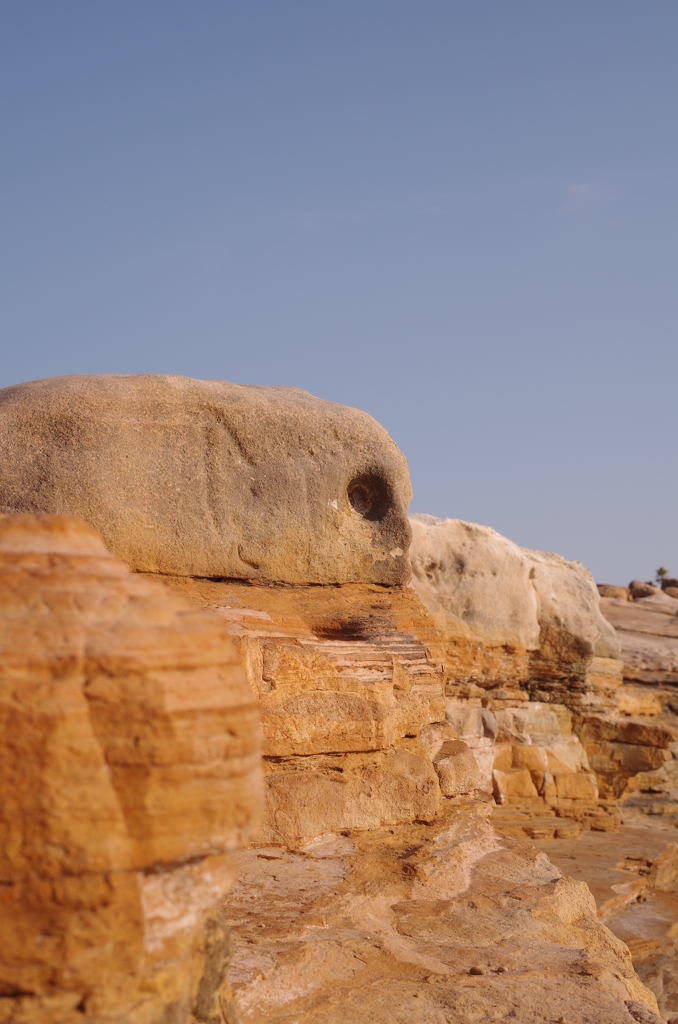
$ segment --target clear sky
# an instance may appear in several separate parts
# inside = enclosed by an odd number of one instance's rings
[[[92,0],[24,3],[0,2],[0,385],[64,373],[161,372],[247,383],[296,385],[324,398],[365,409],[383,423],[409,459],[415,510],[488,524],[520,543],[583,560],[603,583],[649,577],[661,562],[678,575],[678,3],[672,0],[463,1],[212,2],[208,0]]]

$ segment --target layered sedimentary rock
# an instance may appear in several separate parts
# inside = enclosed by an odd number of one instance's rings
[[[591,833],[583,840],[539,840],[535,843],[565,875],[587,883],[596,901],[599,919],[629,947],[636,971],[656,996],[663,1020],[673,1022],[678,1014],[678,960],[676,938],[676,912],[678,881],[678,852],[675,829],[661,816],[632,813],[626,804],[624,811],[624,824],[619,832],[612,834]]]
[[[505,702],[493,712],[468,697],[453,724],[443,698],[444,648],[433,619],[410,588],[264,586],[165,578],[165,586],[217,611],[226,620],[262,709],[268,794],[264,827],[258,843],[237,857],[238,882],[222,906],[234,934],[235,951],[229,977],[242,1023],[428,1021],[490,1019],[508,1014],[518,1022],[531,1020],[547,1000],[571,1023],[602,1019],[625,1024],[635,1015],[658,1024],[653,996],[637,981],[626,949],[597,921],[595,905],[586,887],[566,879],[526,846],[497,835],[487,819],[493,803],[484,793],[483,743],[541,753],[538,741],[554,743],[556,778],[588,783],[586,794],[569,790],[564,798],[595,815],[595,782],[577,738],[567,733],[566,708],[547,708],[525,699],[518,709]],[[549,834],[573,834],[567,820],[557,818]]]
[[[598,782],[577,734],[581,713],[592,710],[611,715],[615,708],[615,693],[622,683],[618,644],[613,630],[600,613],[598,592],[589,572],[578,563],[569,562],[559,556],[520,548],[488,527],[416,514],[411,517],[413,540],[410,552],[413,569],[412,586],[433,615],[444,642],[446,667],[446,718],[474,751],[499,805],[525,809],[530,834],[565,833],[567,824],[532,820],[536,814],[562,816],[597,827],[614,827],[618,820],[600,808]],[[519,828],[520,818],[507,820],[504,814],[505,829]]]
[[[585,714],[580,717],[579,733],[600,783],[603,794],[614,799],[633,791],[634,786],[629,787],[629,782],[639,774],[654,771],[673,759],[669,748],[678,738],[678,732],[671,726],[645,720],[641,717],[611,716]]]
[[[465,807],[448,806],[433,823],[321,836],[289,848],[271,844],[236,855],[239,879],[223,905],[233,929],[236,950],[229,976],[242,1024],[392,1024],[441,1024],[445,1022],[565,1020],[570,1024],[633,1024],[661,1024],[654,997],[635,976],[627,948],[597,919],[595,903],[587,886],[564,876],[533,846],[498,837],[487,820],[488,805],[475,804]]]
[[[230,996],[225,977],[230,953],[230,935],[217,903],[234,879],[229,853],[256,835],[261,799],[259,715],[224,624],[150,581],[134,575],[107,551],[100,537],[82,521],[62,516],[0,517],[0,917],[0,1021],[25,1024],[139,1024],[221,1020]]]
[[[66,513],[80,516],[100,531],[109,549],[135,570],[215,578],[260,579],[299,583],[369,582],[390,585],[404,583],[410,578],[408,507],[411,491],[406,461],[385,430],[364,412],[320,400],[296,388],[252,387],[158,375],[124,376],[56,377],[0,390],[0,513]]]
[[[441,778],[447,797],[472,792],[480,787],[480,780],[463,769],[466,746],[445,721],[442,646],[432,620],[410,588],[387,589],[364,584],[339,587],[280,587],[166,578],[165,585],[221,615],[240,654],[262,714],[267,799],[263,836],[285,842],[345,828],[371,828],[415,819],[432,820],[441,807]],[[455,749],[444,744],[457,741]]]
[[[413,586],[445,635],[448,675],[456,682],[474,683],[487,690],[508,685],[541,692],[548,699],[566,694],[569,702],[590,703],[592,694],[614,690],[621,682],[620,650],[614,631],[600,612],[598,591],[590,574],[580,563],[568,561],[559,556],[521,548],[489,528],[452,519],[440,520],[429,515],[411,515],[413,535],[410,556],[413,569]]]
[[[11,509],[20,501],[85,502],[88,517],[95,508],[110,547],[129,542],[124,555],[134,568],[161,575],[172,608],[210,609],[220,620],[223,649],[232,643],[263,722],[265,801],[260,837],[234,859],[239,879],[223,904],[223,919],[209,913],[203,926],[191,917],[192,899],[180,904],[185,946],[160,950],[165,972],[147,959],[125,973],[124,997],[136,997],[135,980],[143,975],[147,1002],[172,981],[178,995],[165,1020],[279,1022],[363,1022],[532,1019],[546,1007],[569,1022],[656,1020],[656,1001],[635,976],[627,950],[599,924],[589,890],[562,876],[531,848],[497,834],[488,819],[503,771],[512,786],[519,775],[545,814],[556,815],[548,797],[588,806],[576,786],[596,786],[559,695],[573,680],[581,685],[574,703],[588,709],[599,689],[591,675],[607,626],[580,641],[576,612],[564,617],[548,595],[549,565],[542,568],[543,596],[534,582],[535,563],[505,544],[501,574],[516,570],[499,615],[469,626],[463,615],[430,602],[407,584],[409,529],[403,515],[410,495],[402,458],[369,419],[292,392],[151,378],[147,395],[143,379],[109,379],[6,391],[0,417],[15,467],[5,471],[3,488]],[[178,864],[134,862],[115,877],[152,876],[159,907],[168,897]],[[130,701],[109,696],[109,707],[120,709],[111,766],[138,733]],[[181,728],[155,725],[153,702],[141,717],[154,736],[184,736]],[[234,947],[229,989],[225,986],[225,920],[233,926]],[[535,689],[531,665],[548,649],[551,654],[542,690]],[[155,835],[154,818],[131,817],[140,834]],[[175,791],[172,781],[154,794],[161,811]],[[179,865],[197,870],[210,861],[201,851]],[[136,775],[130,803],[136,808],[146,792]],[[562,644],[547,629],[556,619],[565,623]],[[26,414],[37,394],[35,428]],[[108,985],[119,983],[115,955]],[[508,751],[510,766],[492,767]],[[509,609],[517,595],[522,603],[514,616]],[[131,957],[137,932],[129,926]],[[125,476],[127,454],[136,469]]]
[[[586,716],[583,723],[587,746],[605,792],[626,798],[638,790],[665,794],[659,804],[652,804],[663,813],[671,813],[671,801],[667,796],[678,789],[675,755],[678,751],[678,702],[675,696],[675,685],[678,680],[678,601],[664,591],[643,585],[649,592],[646,597],[639,586],[631,587],[627,598],[602,596],[600,609],[616,630],[622,656],[624,685],[616,693],[617,714],[602,721]]]

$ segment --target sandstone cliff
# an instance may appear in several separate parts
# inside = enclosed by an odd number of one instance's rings
[[[25,1024],[149,1024],[220,1019],[219,1003],[230,999],[225,977],[231,943],[224,917],[213,908],[234,879],[228,853],[255,836],[261,799],[259,716],[223,624],[154,583],[133,575],[107,551],[97,533],[78,519],[56,516],[0,517],[0,869],[2,901],[0,936],[0,1021]]]
[[[572,724],[578,712],[612,708],[620,680],[612,630],[599,618],[583,577],[549,556],[517,555],[505,541],[501,574],[514,572],[521,585],[506,588],[507,611],[466,622],[463,615],[409,586],[407,505],[410,488],[401,454],[370,419],[300,395],[153,379],[147,420],[143,381],[118,378],[74,386],[88,415],[69,414],[62,381],[4,395],[3,444],[17,465],[5,460],[4,494],[12,500],[85,513],[115,549],[122,535],[135,538],[126,555],[131,566],[161,575],[169,611],[139,621],[138,634],[166,652],[163,667],[195,668],[191,613],[206,631],[220,618],[219,651],[237,678],[238,708],[261,710],[265,798],[261,835],[234,858],[239,878],[217,918],[198,897],[181,905],[180,943],[158,951],[162,969],[147,950],[129,967],[145,931],[120,919],[132,938],[124,953],[93,942],[93,994],[65,1007],[63,1021],[84,1009],[113,1024],[125,999],[152,1015],[171,990],[176,996],[166,1021],[253,1022],[357,1022],[533,1019],[547,1006],[570,1023],[657,1021],[655,997],[637,980],[627,949],[600,924],[587,887],[570,881],[526,844],[498,834],[488,819],[505,775],[509,805],[519,812],[525,800],[566,830],[606,815],[597,802],[596,783]],[[200,768],[209,795],[181,789],[186,772],[217,748],[223,766],[242,749],[242,729],[230,727],[228,748],[186,728],[173,692],[153,701],[153,685],[171,686],[156,666],[147,676],[128,660],[122,681],[111,657],[86,702],[88,719],[110,723],[100,742],[131,839],[114,877],[171,880],[182,869],[183,813],[197,828],[188,864],[202,866],[245,837],[257,806],[256,787],[217,841],[208,826],[235,802],[235,789]],[[78,946],[42,958],[47,979],[12,991],[14,1000],[75,993],[67,962]],[[212,448],[203,408],[208,392],[231,439],[237,411],[242,451],[222,446],[215,474],[205,474]],[[113,614],[109,631],[124,639],[128,620],[114,600],[94,600],[82,580],[72,586],[80,616]],[[255,463],[273,489],[244,498],[238,458]],[[215,483],[215,508],[224,519],[206,543],[203,494],[206,478]],[[258,556],[228,561],[249,528],[246,515],[253,516]],[[180,768],[163,776],[155,752],[168,735]],[[196,701],[195,720],[210,719],[222,676]],[[118,532],[130,508],[160,531]],[[231,1003],[225,975],[225,919],[234,935]],[[157,578],[131,577],[111,558],[119,577],[157,597]],[[34,428],[26,414],[38,393],[40,410]],[[61,920],[78,924],[78,909],[66,904]],[[120,463],[127,452],[137,468],[127,479]],[[167,827],[163,814],[172,819],[176,789],[179,825]],[[566,576],[564,606],[552,580]],[[49,629],[19,602],[25,621]],[[223,671],[224,694],[237,684]],[[106,930],[98,907],[91,925]],[[167,639],[180,617],[179,641]],[[163,862],[164,842],[176,859]],[[534,687],[533,665],[543,665]],[[163,405],[169,387],[171,416]]]

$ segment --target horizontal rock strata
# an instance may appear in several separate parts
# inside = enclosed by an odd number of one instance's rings
[[[414,588],[434,617],[444,636],[449,679],[455,683],[473,683],[488,691],[506,685],[522,687],[562,703],[589,705],[597,693],[613,690],[622,683],[620,653],[615,633],[601,613],[599,594],[590,573],[583,566],[554,555],[521,548],[489,528],[450,519],[441,520],[425,515],[410,516],[414,536],[410,550]]]
[[[622,687],[622,664],[615,632],[601,614],[599,593],[588,570],[559,556],[520,548],[488,527],[418,515],[412,516],[413,542],[410,550],[414,588],[433,616],[445,647],[446,717],[476,755],[485,785],[503,809],[496,819],[508,833],[553,834],[576,831],[575,823],[598,828],[618,828],[619,818],[600,804],[599,781],[576,732],[584,709],[614,716],[617,691]],[[547,820],[556,816],[569,819],[569,824]]]
[[[406,461],[384,429],[365,413],[321,400],[295,388],[244,386],[160,375],[56,377],[0,390],[0,512],[68,513],[80,516],[100,531],[109,549],[136,570],[192,576],[273,580],[295,583],[372,582],[382,584],[405,584],[410,577],[408,507],[411,491]]]
[[[0,1020],[5,1024],[148,1024],[212,1020],[220,1002],[229,998],[225,975],[231,946],[226,921],[213,907],[234,879],[229,853],[256,835],[261,798],[259,715],[223,621],[177,598],[158,584],[131,574],[105,547],[100,537],[82,521],[62,516],[0,517],[0,890]]]
[[[430,820],[438,813],[442,796],[440,778],[445,775],[445,796],[465,794],[480,787],[479,777],[463,771],[465,745],[444,751],[444,743],[458,739],[455,730],[445,723],[442,646],[432,620],[412,590],[361,585],[334,587],[272,587],[165,578],[166,587],[216,611],[224,620],[246,668],[249,683],[260,704],[265,741],[264,762],[268,797],[263,836],[285,841],[345,828],[371,828],[416,819]]]
[[[251,388],[165,377],[105,377],[36,382],[0,392],[0,504],[9,511],[77,512],[101,530],[107,545],[139,573],[132,577],[88,528],[68,518],[4,519],[11,568],[5,628],[7,733],[7,890],[15,894],[16,926],[0,939],[3,961],[0,1024],[72,1024],[88,1017],[99,1024],[279,1024],[510,1019],[520,1024],[548,1012],[569,1024],[656,1022],[656,1001],[634,973],[627,949],[599,923],[589,889],[562,875],[535,849],[497,832],[488,819],[496,803],[504,833],[525,834],[514,822],[541,815],[555,835],[609,825],[582,730],[620,718],[621,664],[613,630],[600,615],[597,590],[585,569],[555,556],[522,550],[484,527],[405,515],[410,493],[406,462],[383,430],[368,417],[290,389]],[[230,885],[234,866],[239,878],[216,912],[213,901]],[[263,736],[263,802],[260,787],[259,719]],[[27,772],[25,750],[40,751]],[[262,801],[261,832],[252,831]],[[644,745],[630,725],[631,745]],[[249,849],[225,855],[250,838]]]

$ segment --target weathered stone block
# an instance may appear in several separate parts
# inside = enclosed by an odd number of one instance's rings
[[[210,989],[205,951],[206,931],[222,928],[212,910],[234,878],[226,852],[255,837],[262,795],[260,718],[224,623],[128,570],[107,551],[100,537],[85,522],[65,516],[0,516],[0,831],[0,1019],[66,1024],[76,1021],[117,1024],[161,1024],[170,1012],[187,1022],[194,1020],[198,992]],[[213,982],[220,987],[228,960],[225,953]]]

